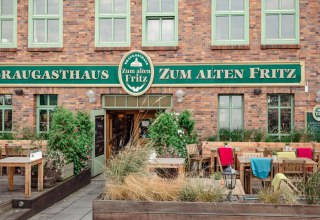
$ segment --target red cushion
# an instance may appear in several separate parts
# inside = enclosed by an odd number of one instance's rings
[[[234,161],[233,160],[233,150],[232,148],[228,148],[224,147],[222,148],[218,148],[218,151],[220,159],[221,165],[224,166],[233,165]]]
[[[297,148],[297,156],[300,157],[308,158],[312,160],[313,158],[313,149],[311,148]]]

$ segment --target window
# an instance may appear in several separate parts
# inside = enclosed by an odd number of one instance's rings
[[[13,120],[12,115],[13,117],[12,102],[12,95],[0,95],[0,131],[2,134],[11,132],[12,130],[12,126]]]
[[[130,46],[130,0],[96,0],[95,5],[95,47],[109,47],[126,46]]]
[[[177,46],[178,44],[178,0],[143,0],[143,21],[142,25],[143,31],[142,35],[143,41],[143,46]]]
[[[280,95],[278,94],[274,94],[276,95],[268,95],[268,135],[275,138],[276,139],[281,140],[282,136],[287,136],[292,131],[293,125],[293,96],[288,94],[284,94]]]
[[[212,45],[249,45],[249,0],[212,0]]]
[[[58,96],[56,95],[38,95],[37,98],[37,132],[41,134],[42,133],[46,133],[48,132],[50,127],[51,127],[51,119],[52,113],[55,108],[57,105],[58,100]]]
[[[17,46],[17,4],[16,0],[0,0],[0,33],[1,39],[0,44],[0,48],[16,48]]]
[[[299,44],[299,0],[262,0],[262,44]]]
[[[225,128],[233,130],[236,129],[242,129],[243,127],[243,96],[239,95],[220,95],[219,98],[219,116],[218,114],[219,120],[219,128]]]
[[[58,48],[63,46],[63,0],[29,0],[29,25],[28,46],[31,48],[51,48],[53,47]]]

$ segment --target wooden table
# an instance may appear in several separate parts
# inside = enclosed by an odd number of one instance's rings
[[[7,167],[8,173],[8,187],[9,191],[13,191],[13,179],[14,175],[15,167],[24,167],[25,169],[25,197],[30,199],[31,195],[31,167],[34,165],[38,165],[38,191],[42,191],[43,189],[43,169],[44,159],[42,158],[34,160],[30,160],[30,158],[28,157],[8,157],[0,160],[0,166]]]
[[[157,159],[149,160],[148,162],[148,166],[149,170],[153,170],[156,168],[173,168],[178,170],[178,176],[180,177],[184,177],[185,175],[185,158],[155,158]]]

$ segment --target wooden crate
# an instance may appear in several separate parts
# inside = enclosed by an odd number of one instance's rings
[[[63,181],[73,176],[74,174],[74,163],[72,162],[67,164],[60,170],[58,170],[57,181]]]

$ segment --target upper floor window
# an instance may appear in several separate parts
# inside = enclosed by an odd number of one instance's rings
[[[52,113],[56,106],[57,108],[58,100],[58,95],[38,95],[37,98],[37,132],[41,134],[42,133],[47,133],[49,130],[51,126],[51,123]]]
[[[130,46],[130,0],[96,0],[95,5],[95,47],[109,47],[126,46]]]
[[[262,44],[299,44],[299,0],[262,0],[262,22],[261,26],[262,34]]]
[[[0,133],[4,134],[4,133],[13,131],[12,130],[13,115],[12,104],[12,95],[0,95]]]
[[[142,31],[143,46],[178,46],[178,0],[143,0],[143,21],[142,25],[143,33]]]
[[[16,48],[17,46],[17,4],[16,0],[0,0],[0,35],[1,39],[0,44],[0,48]]]
[[[63,0],[29,0],[29,22],[28,29],[29,27],[28,40],[28,46],[31,48],[57,48],[63,46]]]
[[[219,129],[222,128],[226,128],[232,130],[238,129],[242,129],[243,127],[243,96],[239,95],[220,95],[219,98],[219,110],[218,114],[219,122]]]
[[[212,0],[212,45],[245,45],[249,44],[249,0]]]

